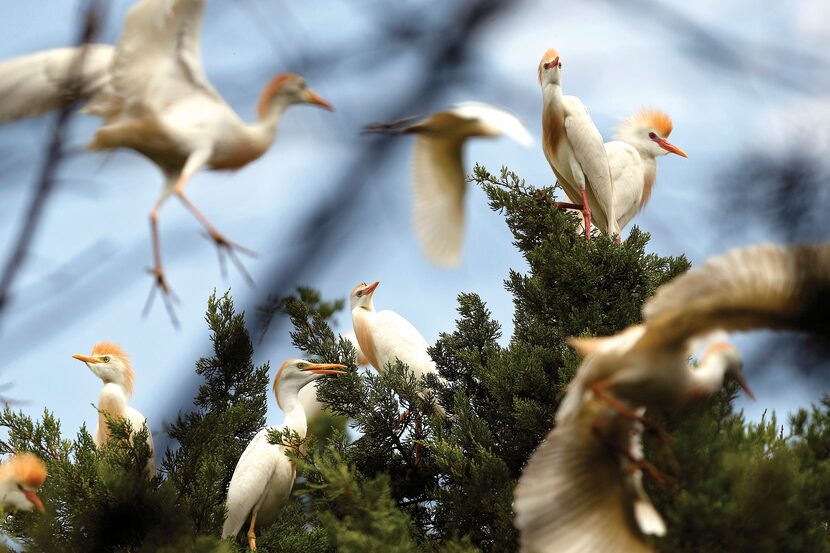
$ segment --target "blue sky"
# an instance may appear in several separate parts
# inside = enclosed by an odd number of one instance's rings
[[[478,100],[505,106],[526,121],[538,145],[526,150],[508,140],[475,140],[467,149],[467,166],[477,161],[496,171],[503,163],[536,185],[552,184],[553,176],[540,148],[540,97],[535,68],[546,47],[558,47],[564,64],[564,91],[581,97],[607,140],[620,118],[645,105],[663,108],[675,119],[672,141],[689,153],[689,160],[670,155],[660,160],[656,190],[648,207],[634,222],[652,234],[651,251],[664,255],[685,253],[695,264],[728,248],[773,238],[762,225],[727,234],[714,221],[741,207],[722,205],[724,174],[737,154],[749,150],[776,151],[806,128],[820,148],[830,145],[827,131],[812,124],[815,116],[830,114],[825,93],[804,94],[779,83],[775,71],[725,72],[717,62],[689,51],[687,37],[677,29],[608,2],[546,2],[524,1],[492,21],[475,40],[467,85],[449,85],[436,109],[457,101]],[[18,282],[16,299],[0,327],[0,380],[14,383],[10,396],[27,401],[25,409],[33,414],[47,407],[57,413],[69,435],[84,421],[94,426],[99,381],[70,354],[86,353],[98,339],[115,340],[131,353],[137,375],[133,404],[148,417],[154,433],[191,399],[195,357],[210,352],[203,312],[210,292],[230,288],[241,307],[268,291],[250,289],[234,270],[223,280],[212,245],[201,237],[199,224],[174,200],[161,213],[162,248],[169,280],[180,298],[181,331],[173,331],[159,303],[145,319],[140,314],[152,281],[143,271],[151,262],[147,215],[161,187],[161,175],[152,164],[132,153],[77,155],[62,165],[60,187],[52,198],[29,260]],[[299,246],[289,232],[329,193],[360,140],[360,125],[381,119],[391,99],[402,93],[421,68],[412,52],[397,51],[373,64],[332,56],[307,74],[309,85],[338,108],[334,113],[304,106],[290,108],[280,126],[277,142],[264,158],[235,173],[199,173],[188,187],[189,196],[228,237],[259,252],[245,264],[258,283]],[[502,286],[509,268],[526,268],[500,215],[490,212],[481,190],[470,190],[464,260],[456,270],[437,269],[422,257],[410,223],[409,139],[404,137],[378,177],[363,184],[357,218],[326,251],[326,261],[297,283],[318,287],[327,298],[344,297],[356,282],[381,280],[375,305],[403,313],[432,343],[440,332],[453,330],[457,293],[478,292],[502,324],[506,341],[512,332],[512,300]],[[373,12],[381,3],[354,8],[351,3],[331,1],[309,7],[258,0],[228,3],[209,1],[203,31],[203,54],[209,79],[244,119],[254,119],[256,98],[268,78],[288,68],[305,48],[323,50],[370,40],[383,30]],[[750,0],[704,1],[677,7],[693,21],[726,36],[765,67],[788,67],[791,51],[823,56],[830,38],[824,24],[830,14],[821,0],[802,0],[794,6],[760,6]],[[0,251],[4,260],[32,189],[34,174],[52,122],[46,118],[0,126],[0,156],[4,169],[0,182]],[[78,2],[31,0],[7,5],[0,23],[0,60],[73,42]],[[746,367],[759,401],[742,405],[755,420],[766,408],[786,412],[815,400],[823,391],[818,382],[796,379],[787,370],[758,374]],[[274,371],[283,359],[296,356],[283,325],[279,335],[256,349],[258,361],[271,360]],[[101,41],[114,43],[130,1],[113,1]],[[80,147],[91,138],[98,121],[81,116],[72,122],[71,143]],[[450,13],[424,1],[406,3],[438,21]],[[268,420],[274,424],[283,418],[270,397]],[[738,345],[750,351],[757,340],[738,336]],[[346,312],[338,318],[344,330],[351,325]]]

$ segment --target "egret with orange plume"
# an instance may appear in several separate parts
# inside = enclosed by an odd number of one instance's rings
[[[134,374],[132,364],[126,352],[117,343],[102,341],[94,345],[91,355],[76,354],[72,357],[85,363],[94,374],[103,381],[104,385],[99,395],[98,406],[99,413],[97,427],[93,437],[95,444],[99,447],[106,443],[110,436],[109,429],[106,422],[105,413],[116,419],[122,418],[129,422],[133,431],[137,431],[147,424],[146,418],[137,410],[127,404],[133,393]],[[148,429],[147,441],[152,454],[148,464],[148,469],[151,475],[155,475],[155,451],[151,434]]]
[[[226,504],[227,512],[222,531],[222,538],[235,537],[247,521],[249,546],[252,551],[256,551],[256,529],[266,527],[276,520],[281,508],[289,498],[296,475],[296,468],[286,454],[284,446],[268,443],[268,433],[273,427],[266,427],[257,433],[246,448],[235,468],[229,486]],[[286,415],[282,426],[276,428],[294,431],[302,438],[307,435],[307,418],[298,396],[301,389],[316,380],[326,375],[344,374],[345,365],[312,363],[301,359],[290,359],[282,364],[275,378],[273,387],[277,402]]]
[[[585,221],[586,241],[590,240],[591,224],[607,234],[619,234],[614,206],[614,186],[602,137],[589,115],[587,109],[576,96],[563,96],[561,84],[562,64],[558,51],[549,48],[545,53],[538,67],[538,74],[543,96],[542,119],[543,151],[559,183],[572,203],[558,202],[557,206],[581,210]]]
[[[0,466],[0,504],[4,510],[12,509],[28,511],[35,508],[42,512],[46,510],[36,491],[44,483],[47,476],[47,470],[42,460],[33,454],[29,453],[19,453],[12,456]]]
[[[361,350],[371,364],[379,373],[383,373],[387,365],[399,360],[419,379],[430,373],[437,375],[437,367],[428,352],[429,344],[413,325],[399,314],[390,310],[376,311],[373,302],[373,294],[380,283],[377,281],[369,285],[362,283],[354,287],[350,294],[350,304],[354,329]],[[447,415],[442,406],[436,402],[435,413],[443,417]]]
[[[175,195],[199,221],[220,250],[225,251],[247,276],[233,250],[248,251],[225,238],[185,195],[185,187],[191,177],[202,168],[236,170],[261,157],[274,140],[280,118],[288,106],[299,103],[315,104],[330,110],[332,106],[310,89],[298,74],[284,73],[271,81],[260,96],[257,123],[244,123],[207,80],[200,56],[200,29],[206,0],[140,0],[128,11],[121,38],[115,48],[100,44],[84,50],[83,66],[76,76],[71,73],[81,49],[59,49],[30,55],[0,64],[0,121],[43,113],[62,104],[67,84],[79,78],[82,97],[88,100],[85,111],[104,118],[104,123],[89,146],[90,150],[131,149],[144,155],[161,169],[166,182],[150,215],[156,284],[166,295],[170,291],[162,266],[157,219],[160,208],[171,195]]]
[[[462,149],[467,139],[473,137],[496,137],[505,135],[525,146],[531,146],[533,140],[522,122],[510,113],[485,103],[465,102],[443,111],[437,112],[414,124],[376,124],[365,127],[367,132],[384,132],[400,134],[417,134],[413,152],[413,169],[412,182],[414,197],[413,217],[417,235],[426,254],[435,264],[452,267],[460,262],[465,217],[464,200],[467,189]]]

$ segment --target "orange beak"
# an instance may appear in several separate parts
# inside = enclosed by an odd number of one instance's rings
[[[307,90],[306,95],[307,97],[306,102],[313,104],[318,105],[330,111],[334,111],[334,107],[329,103],[312,90]]]
[[[311,372],[318,374],[333,375],[346,374],[346,371],[336,370],[337,369],[343,369],[348,368],[344,365],[338,364],[311,364],[311,366],[305,369],[301,369],[304,371]]]
[[[71,356],[80,361],[87,363],[96,363],[100,362],[96,358],[80,354],[75,354]]]
[[[672,144],[666,140],[661,138],[658,136],[653,139],[660,147],[669,152],[676,154],[685,158],[688,158],[688,156],[684,151]]]
[[[753,401],[756,399],[744,376],[741,374],[734,374],[735,378],[738,383],[744,391]]]
[[[22,492],[28,501],[30,501],[41,513],[45,512],[45,508],[42,502],[35,492],[30,490],[22,490]]]
[[[380,283],[380,281],[376,281],[370,285],[363,290],[364,294],[367,295],[372,294]]]
[[[551,61],[544,64],[544,69],[549,69],[549,68],[557,66],[559,63],[560,57],[558,56]]]

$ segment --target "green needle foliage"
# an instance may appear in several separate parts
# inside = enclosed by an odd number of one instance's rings
[[[381,372],[355,366],[353,345],[331,332],[332,318],[344,308],[342,300],[324,301],[318,292],[304,287],[288,298],[271,299],[259,315],[269,322],[280,312],[290,317],[292,343],[311,360],[347,364],[347,374],[318,380],[318,397],[331,412],[311,422],[305,439],[280,426],[267,433],[293,459],[299,473],[292,497],[273,526],[258,530],[258,550],[266,553],[395,552],[465,553],[517,551],[512,509],[512,491],[530,454],[552,428],[554,414],[580,361],[566,341],[570,336],[611,334],[639,321],[642,303],[661,285],[690,267],[685,257],[662,257],[646,252],[649,236],[635,227],[621,246],[597,233],[587,246],[574,214],[553,207],[553,189],[536,189],[505,169],[496,176],[477,166],[472,177],[488,196],[491,208],[502,213],[528,265],[520,270],[505,269],[505,288],[514,300],[513,335],[507,339],[480,296],[467,290],[458,295],[458,316],[429,351],[444,379],[416,380],[399,361]],[[253,366],[253,347],[242,317],[227,294],[209,299],[207,317],[214,354],[195,363],[201,385],[190,412],[180,414],[167,430],[174,443],[163,455],[161,474],[150,480],[144,470],[149,455],[141,431],[132,439],[124,421],[109,420],[113,438],[99,450],[84,427],[73,439],[63,438],[59,421],[47,411],[40,420],[6,409],[0,417],[9,437],[0,443],[0,453],[30,450],[45,460],[50,473],[42,492],[48,513],[9,513],[0,523],[5,533],[31,551],[173,551],[246,552],[245,532],[233,540],[219,540],[228,483],[242,451],[265,423],[266,396],[270,392],[269,365]],[[663,444],[647,437],[647,456],[674,480],[669,490],[645,483],[668,526],[668,536],[653,543],[662,552],[830,552],[830,397],[781,425],[774,415],[754,425],[733,409],[736,387],[731,384],[719,394],[680,413],[650,413],[676,437],[672,447],[679,471]],[[435,400],[449,413],[446,419],[434,415]]]

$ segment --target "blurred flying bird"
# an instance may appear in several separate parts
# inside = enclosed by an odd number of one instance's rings
[[[619,234],[614,206],[614,186],[602,137],[589,115],[587,109],[576,96],[563,96],[561,82],[562,65],[558,51],[549,48],[545,53],[538,67],[538,75],[543,97],[542,116],[543,151],[559,183],[572,203],[558,202],[557,206],[581,210],[585,221],[586,241],[590,241],[590,233],[592,223],[608,235]]]
[[[309,385],[302,388],[299,393],[299,399],[308,420],[311,421],[322,412],[325,408],[324,404],[317,399],[317,381],[315,380]],[[355,363],[358,365],[367,365],[368,361],[361,351],[355,334],[351,330],[341,334],[340,337],[350,341],[355,350]]]
[[[34,507],[43,513],[45,510],[44,505],[34,490],[42,486],[47,476],[47,470],[42,460],[33,454],[29,453],[19,453],[12,456],[0,466],[0,506],[3,510],[14,509],[28,511]]]
[[[383,373],[387,365],[399,360],[419,379],[428,374],[438,375],[436,366],[428,352],[429,345],[425,339],[412,324],[400,315],[390,310],[376,311],[373,302],[373,295],[380,281],[377,281],[370,285],[362,283],[354,287],[349,296],[354,330],[361,350],[370,363],[379,373]],[[440,416],[445,417],[446,413],[441,405],[436,403],[433,410]]]
[[[99,395],[98,406],[98,423],[93,439],[99,448],[111,437],[104,413],[108,414],[115,419],[123,418],[130,423],[133,433],[138,431],[147,424],[146,418],[134,408],[128,405],[128,401],[132,395],[134,378],[133,367],[126,352],[117,344],[105,341],[95,343],[90,356],[75,353],[72,357],[85,363],[90,370],[105,383]],[[148,429],[147,442],[151,452],[151,457],[148,462],[149,475],[155,475],[155,451],[152,436]]]
[[[413,123],[411,118],[393,123],[367,125],[364,131],[400,134],[418,134],[413,149],[413,166],[412,183],[414,196],[413,219],[417,235],[426,254],[433,263],[443,266],[453,266],[459,263],[462,246],[465,216],[464,199],[467,190],[462,149],[466,139],[473,137],[494,137],[505,135],[525,146],[532,146],[533,140],[522,122],[508,112],[484,103],[467,102],[458,104],[446,110],[434,113],[421,121]]]
[[[92,45],[84,51],[83,66],[78,75],[70,73],[82,48],[64,48],[32,54],[0,64],[0,122],[43,113],[61,106],[69,83],[80,82],[81,98],[88,101],[84,111],[105,119],[89,146],[89,150],[133,149],[154,162],[162,171],[166,183],[150,215],[156,286],[167,296],[170,290],[162,267],[157,219],[159,210],[173,193],[197,218],[221,252],[226,252],[244,275],[249,279],[234,250],[251,253],[223,236],[184,194],[189,179],[202,168],[235,170],[264,155],[275,138],[279,121],[287,106],[299,103],[315,104],[331,110],[332,106],[307,87],[303,79],[296,74],[284,73],[274,78],[262,92],[258,106],[259,121],[251,124],[244,123],[207,80],[200,56],[200,29],[206,0],[141,0],[128,11],[121,38],[116,46]]]
[[[264,528],[275,521],[281,508],[290,496],[296,474],[296,468],[285,453],[285,446],[268,443],[268,432],[273,428],[295,431],[301,438],[305,438],[307,430],[307,418],[297,395],[304,386],[326,375],[344,374],[345,365],[312,363],[304,360],[292,359],[284,362],[276,375],[273,387],[277,402],[285,414],[285,421],[281,427],[265,427],[256,434],[242,454],[235,468],[229,485],[226,505],[227,511],[222,531],[222,538],[235,537],[248,520],[248,537],[250,549],[256,551],[256,528]]]

